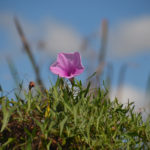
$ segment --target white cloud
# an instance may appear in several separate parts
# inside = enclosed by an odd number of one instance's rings
[[[130,85],[124,85],[123,87],[119,89],[121,91],[117,91],[115,90],[117,89],[113,89],[111,93],[111,97],[113,100],[116,96],[117,97],[120,103],[127,104],[128,100],[130,101],[128,102],[134,102],[135,106],[135,110],[138,112],[142,111],[143,112],[145,111],[146,113],[150,113],[149,109],[150,107],[150,100],[149,102],[150,97],[146,97],[144,90],[143,92],[142,90]],[[120,92],[123,93],[119,96],[117,96],[119,92],[120,95]]]
[[[111,51],[111,55],[119,57],[121,57],[133,55],[137,53],[145,51],[150,50],[150,16],[146,16],[148,17],[142,17],[135,19],[131,20],[127,20],[123,22],[110,31],[109,44],[109,48]]]
[[[64,51],[65,52],[79,51],[81,46],[81,37],[78,32],[71,28],[71,27],[61,24],[57,22],[50,22],[46,24],[46,26],[45,31],[46,29],[46,34],[44,35],[44,39],[46,43],[46,48],[49,52],[56,53]]]
[[[31,44],[32,48],[37,49],[37,46],[40,40],[44,42],[44,47],[48,53],[56,55],[56,53],[64,51],[65,52],[80,51],[82,39],[79,33],[69,26],[59,22],[53,19],[49,20],[41,20],[38,25],[37,25],[32,22],[32,23],[28,20],[23,19],[25,18],[19,17],[18,16],[19,21],[27,39],[30,44]],[[10,13],[6,12],[8,13],[0,13],[0,30],[3,30],[7,36],[8,38],[16,47],[12,47],[12,49],[16,49],[17,46],[19,48],[22,44],[14,23],[14,16]]]

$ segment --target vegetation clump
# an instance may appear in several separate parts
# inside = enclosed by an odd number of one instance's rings
[[[90,82],[85,89],[82,84],[82,82],[75,80],[72,84],[72,86],[68,86],[62,78],[58,78],[55,85],[51,86],[50,89],[45,91],[37,90],[37,92],[33,97],[32,90],[24,93],[24,99],[22,99],[17,95],[15,100],[4,97],[0,97],[0,149],[10,149],[14,150],[25,149],[29,150],[32,149],[52,149],[50,150],[60,149],[93,150],[103,149],[108,150],[139,149],[150,149],[150,119],[143,121],[141,113],[134,113],[134,103],[129,103],[125,106],[122,104],[118,103],[117,97],[114,101],[109,99],[108,92],[106,89],[96,88],[93,93],[90,88]]]

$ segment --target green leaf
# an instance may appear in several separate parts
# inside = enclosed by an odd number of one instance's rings
[[[89,80],[96,75],[96,72],[93,73],[93,74],[89,76],[86,80],[88,81]]]
[[[68,118],[66,115],[65,118],[61,121],[59,127],[60,125],[60,136],[62,136],[62,131],[63,133],[64,126]]]
[[[89,82],[85,91],[84,97],[86,97],[89,91],[89,90],[91,83]]]
[[[32,143],[30,137],[27,142],[25,150],[32,150]]]
[[[0,104],[2,104],[2,100],[3,102],[6,98],[7,97],[4,96],[0,97]]]
[[[12,113],[15,109],[15,107],[9,108],[8,110],[7,105],[7,100],[6,99],[4,100],[3,98],[2,102],[2,106],[3,118],[2,123],[1,132],[5,129],[9,121],[9,119]]]
[[[8,138],[7,142],[5,142],[5,143],[1,145],[0,150],[3,150],[4,148],[15,140],[14,138]]]
[[[77,105],[73,107],[73,111],[74,119],[75,127],[77,124],[77,108],[78,110],[77,106]]]

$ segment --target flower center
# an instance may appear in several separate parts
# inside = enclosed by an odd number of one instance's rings
[[[75,73],[75,68],[71,67],[71,69],[70,67],[67,73],[68,76],[70,76],[70,75]]]

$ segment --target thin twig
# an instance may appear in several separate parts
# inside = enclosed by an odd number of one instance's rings
[[[5,58],[7,59],[8,66],[13,79],[14,79],[14,81],[17,87],[19,85],[20,79],[18,72],[14,63],[10,57]]]
[[[34,70],[36,77],[36,81],[43,89],[44,87],[44,86],[40,76],[39,68],[36,64],[35,60],[31,51],[31,49],[24,34],[20,24],[17,18],[15,16],[14,20],[16,27],[20,37],[25,50],[32,64],[32,66]]]
[[[99,65],[97,69],[97,72],[96,77],[97,83],[99,83],[100,77],[104,69],[104,65],[106,62],[105,63],[106,59],[105,61],[106,57],[106,52],[107,40],[108,28],[108,24],[107,20],[104,19],[102,22],[102,31],[101,40],[101,44],[99,56]]]
[[[123,89],[123,85],[125,78],[125,74],[127,70],[128,66],[127,64],[123,64],[120,69],[118,80],[118,85],[117,94],[117,98],[121,100],[119,101],[121,101]]]
[[[107,20],[104,19],[102,22],[102,33],[101,44],[100,51],[99,60],[100,64],[101,62],[105,62],[106,54],[107,39],[108,29],[108,24]]]

